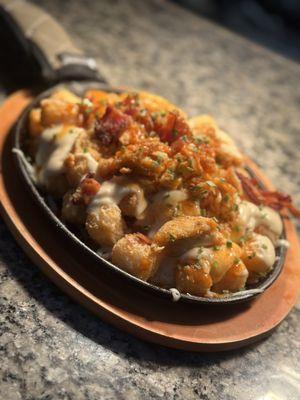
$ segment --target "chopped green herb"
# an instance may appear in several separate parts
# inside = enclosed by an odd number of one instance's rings
[[[147,111],[144,107],[142,110],[141,108],[139,112],[141,116],[146,116],[147,115]]]
[[[184,142],[188,142],[188,137],[185,135],[184,134],[181,138]]]
[[[172,234],[169,234],[169,238],[172,243],[175,241],[176,241],[176,237]]]
[[[238,211],[239,209],[239,208],[238,204],[234,204],[233,209],[234,211]]]
[[[206,181],[206,184],[211,187],[216,187],[216,184],[214,182],[210,181]]]
[[[218,261],[214,260],[216,261],[213,261],[212,265],[214,268],[218,268],[219,264]]]
[[[213,250],[216,251],[218,251],[220,248],[220,246],[213,246]]]
[[[200,194],[200,198],[204,198],[207,197],[208,193],[208,190],[202,190]]]
[[[90,106],[89,108],[85,109],[84,113],[85,111],[85,114],[89,114],[93,112],[93,108],[91,107]]]
[[[232,246],[232,241],[228,240],[226,243],[226,247],[229,248],[233,247]]]
[[[220,180],[222,183],[226,183],[226,179],[222,178],[220,178]]]
[[[152,111],[151,116],[154,121],[158,118],[159,114],[158,112],[153,112]]]
[[[201,216],[206,217],[207,213],[208,212],[204,209],[200,209],[200,212]]]
[[[262,247],[263,249],[267,250],[268,249],[267,245],[263,244]]]
[[[256,253],[254,252],[246,258],[251,259],[253,259],[256,255]]]
[[[229,196],[227,193],[223,198],[225,202],[228,202],[229,200]]]
[[[166,116],[166,111],[161,111],[160,114],[162,117]]]
[[[234,263],[235,264],[236,264],[240,263],[240,259],[239,258],[235,258]]]
[[[198,250],[198,255],[200,255],[203,251],[203,247],[199,247]]]
[[[178,130],[174,129],[172,132],[172,134],[173,138],[174,138],[178,137],[179,133]]]
[[[87,153],[88,151],[89,150],[85,147],[84,149],[83,147],[83,153]]]

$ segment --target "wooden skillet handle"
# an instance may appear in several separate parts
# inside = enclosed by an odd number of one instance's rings
[[[57,21],[47,13],[39,7],[35,5],[22,0],[0,0],[0,17],[5,25],[5,29],[9,29],[13,34],[16,39],[29,56],[33,57],[38,62],[42,77],[46,81],[51,83],[73,79],[78,80],[95,80],[105,82],[97,70],[95,59],[86,56],[74,45],[67,34]]]

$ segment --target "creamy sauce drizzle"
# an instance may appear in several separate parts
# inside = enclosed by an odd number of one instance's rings
[[[266,266],[266,270],[269,270],[273,265],[275,261],[276,256],[274,247],[271,241],[268,237],[258,234],[254,234],[252,239],[251,240],[251,247],[255,253],[255,259],[260,261]]]
[[[252,231],[256,230],[263,235],[267,236],[275,244],[277,240],[280,235],[281,235],[283,227],[281,219],[278,213],[269,207],[265,206],[259,207],[252,203],[246,201],[242,201],[239,205],[239,217],[242,224],[247,230]]]
[[[61,173],[63,169],[64,162],[74,143],[80,133],[84,132],[83,128],[73,127],[67,128],[60,125],[46,129],[41,134],[36,156],[36,168],[37,182],[42,185],[46,186],[50,178]]]
[[[200,262],[204,260],[211,261],[213,257],[213,252],[210,248],[195,247],[190,249],[181,255],[180,259],[180,263],[184,265],[185,264],[190,262],[191,260],[194,261],[196,260]]]
[[[171,190],[169,191],[162,191],[156,194],[153,199],[155,203],[162,203],[167,204],[172,206],[176,206],[179,203],[183,201],[188,199],[188,195],[187,194],[184,190]]]
[[[143,190],[136,184],[132,183],[129,183],[122,185],[112,180],[108,181],[105,181],[101,186],[98,192],[94,197],[88,208],[89,213],[97,214],[98,211],[101,206],[106,205],[112,206],[113,205],[118,205],[125,196],[133,193],[137,195],[137,202],[136,217],[140,216],[147,207],[147,202],[144,196]]]

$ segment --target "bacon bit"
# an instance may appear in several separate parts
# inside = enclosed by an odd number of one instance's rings
[[[100,184],[99,182],[92,178],[85,178],[81,183],[81,190],[83,195],[85,196],[92,197],[96,195],[99,190],[101,185]]]
[[[109,145],[118,138],[121,133],[125,131],[128,127],[130,123],[130,117],[117,109],[111,106],[107,106],[105,113],[101,119],[96,119],[94,131],[98,139],[105,145]]]
[[[143,234],[139,232],[137,234],[136,232],[136,236],[142,243],[149,244],[149,246],[152,242],[151,239],[146,236]]]
[[[171,143],[184,136],[190,137],[191,133],[190,129],[188,125],[184,120],[176,111],[173,111],[168,113],[166,118],[163,124],[160,122],[155,122],[154,129],[157,133],[162,141],[166,142]]]
[[[147,132],[149,133],[154,130],[154,124],[150,113],[147,109],[139,108],[133,108],[131,107],[124,110],[124,113],[131,116],[135,121],[144,126]]]
[[[135,108],[139,106],[139,97],[138,93],[130,93],[123,101],[122,103],[125,107],[130,108]]]
[[[277,191],[267,191],[260,188],[257,180],[253,178],[251,179],[243,175],[244,174],[237,173],[240,180],[245,193],[250,200],[254,203],[258,205],[262,204],[270,207],[278,211],[286,207],[291,213],[294,217],[300,218],[300,210],[295,207],[292,203],[291,196],[285,194]]]

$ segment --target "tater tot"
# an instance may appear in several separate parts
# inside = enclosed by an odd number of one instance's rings
[[[198,268],[196,265],[192,266],[188,265],[183,267],[178,267],[176,270],[176,286],[180,292],[187,293],[194,295],[199,296],[205,295],[212,285],[212,281],[211,276],[202,268]]]
[[[242,259],[248,270],[250,274],[249,281],[254,282],[260,277],[264,276],[271,270],[273,265],[275,261],[276,256],[274,247],[271,241],[268,237],[258,234],[253,234],[249,240],[245,242],[243,250]]]
[[[230,245],[226,244],[221,246],[214,251],[210,273],[214,284],[220,281],[233,264],[236,259],[240,257],[241,253],[241,248],[234,243],[229,241],[226,243],[230,243]]]
[[[65,195],[63,199],[62,212],[62,216],[63,220],[67,221],[74,224],[79,224],[81,225],[85,223],[86,217],[86,208],[85,204],[81,203],[77,203],[73,201],[74,199],[74,195],[72,191],[68,191]]]
[[[41,123],[43,127],[48,127],[60,124],[77,125],[78,121],[79,105],[72,103],[68,103],[58,99],[45,99],[41,101]]]
[[[125,222],[123,221],[120,209],[117,205],[102,205],[97,211],[92,213],[88,213],[86,223],[86,228],[89,235],[93,240],[101,246],[113,246],[118,240],[124,236],[125,232]]]
[[[162,249],[156,245],[151,243],[146,237],[140,234],[127,234],[116,243],[112,251],[112,262],[121,268],[135,276],[141,279],[146,280],[155,273],[158,265],[160,253]]]
[[[224,291],[235,292],[244,289],[247,279],[249,274],[247,269],[243,262],[237,259],[237,262],[232,265],[220,281],[212,286],[212,291],[217,293],[221,293]]]
[[[43,129],[42,125],[41,124],[41,109],[39,108],[35,108],[31,110],[29,114],[29,122],[28,120],[29,128],[29,132],[31,137],[36,137],[40,135]]]
[[[220,240],[220,235],[216,232],[211,237],[211,234],[215,231],[216,227],[216,222],[212,219],[203,217],[183,216],[174,219],[165,223],[158,231],[153,238],[155,243],[161,246],[165,246],[173,243],[179,240],[204,236],[208,234],[210,239],[213,244]]]

